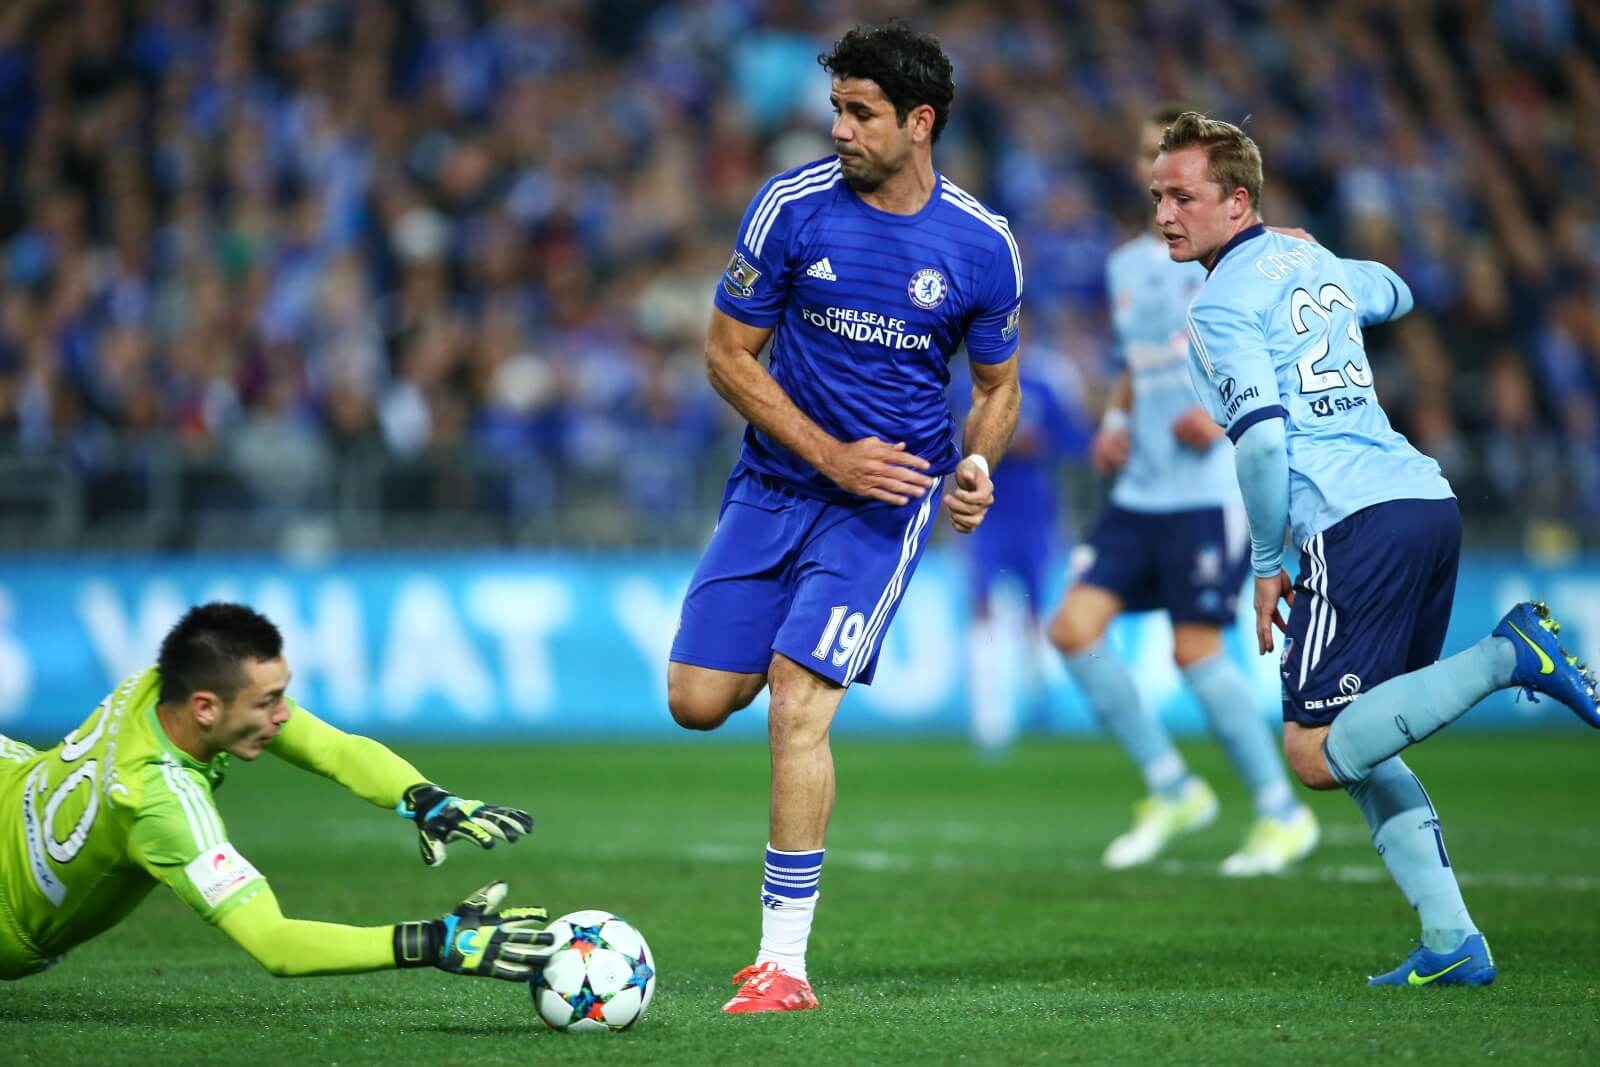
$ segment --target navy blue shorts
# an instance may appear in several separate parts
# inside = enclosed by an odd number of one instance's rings
[[[779,480],[741,468],[730,479],[717,526],[691,580],[670,655],[671,661],[739,673],[767,673],[774,651],[842,685],[872,682],[883,636],[932,534],[942,480],[922,498],[903,505],[830,503],[795,494]]]
[[[1170,512],[1140,512],[1112,505],[1103,513],[1086,542],[1072,552],[1073,581],[1102,588],[1118,596],[1127,612],[1166,610],[1174,623],[1193,622],[1229,626],[1236,617],[1238,597],[1248,571],[1248,527],[1241,508],[1214,507]]]
[[[1373,505],[1342,520],[1302,545],[1302,559],[1281,660],[1284,720],[1308,726],[1326,726],[1360,693],[1390,678],[1428,666],[1439,658],[1450,618],[1460,556],[1461,520],[1455,499],[1397,500]]]

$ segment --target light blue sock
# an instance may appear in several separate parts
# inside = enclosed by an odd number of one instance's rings
[[[1423,945],[1436,952],[1452,952],[1477,930],[1464,903],[1444,845],[1438,816],[1421,784],[1399,757],[1392,757],[1376,765],[1363,781],[1348,786],[1346,790],[1362,811],[1372,832],[1372,840],[1396,884],[1420,915]]]
[[[1190,773],[1162,725],[1142,703],[1130,673],[1103,640],[1088,649],[1064,657],[1067,668],[1082,690],[1099,725],[1116,740],[1138,766],[1151,792],[1168,800],[1178,800]]]
[[[1322,748],[1328,768],[1338,781],[1348,786],[1365,778],[1378,764],[1454,721],[1491,692],[1510,686],[1516,652],[1508,639],[1490,636],[1458,654],[1424,668],[1387,680],[1348,704],[1334,721]]]
[[[1213,734],[1250,791],[1257,816],[1283,819],[1293,814],[1299,806],[1292,793],[1282,759],[1242,672],[1224,652],[1219,651],[1183,669],[1188,681],[1205,711]]]

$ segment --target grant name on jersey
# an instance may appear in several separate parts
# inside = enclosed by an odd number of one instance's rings
[[[1283,253],[1273,253],[1255,261],[1254,268],[1269,280],[1281,280],[1301,269],[1318,265],[1322,258],[1315,245],[1306,244],[1302,246]]]

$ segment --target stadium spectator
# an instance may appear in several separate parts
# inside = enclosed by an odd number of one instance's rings
[[[794,85],[829,39],[874,11],[843,3],[521,0],[336,0],[211,4],[188,0],[12,0],[0,13],[0,450],[67,456],[89,480],[126,464],[131,435],[165,437],[226,468],[242,434],[275,419],[319,440],[311,451],[422,457],[464,446],[500,464],[519,457],[652,515],[671,499],[625,471],[641,413],[667,427],[652,460],[692,470],[707,448],[728,447],[727,425],[699,414],[710,394],[693,376],[704,324],[693,317],[721,264],[706,249],[728,231],[762,175],[818,153],[824,117]],[[1310,229],[1341,251],[1395,262],[1418,296],[1415,336],[1376,332],[1372,344],[1397,425],[1440,447],[1458,485],[1496,487],[1506,481],[1507,405],[1561,428],[1562,475],[1575,494],[1550,517],[1579,523],[1600,513],[1599,191],[1568,176],[1600,170],[1600,8],[1561,0],[1243,5],[1085,3],[1066,13],[1019,2],[929,4],[910,19],[950,43],[962,89],[943,143],[950,174],[1010,217],[1035,283],[1030,321],[1060,324],[1091,393],[1105,385],[1108,335],[1100,286],[1104,253],[1144,206],[1121,187],[1118,136],[1152,99],[1180,97],[1247,124],[1270,158],[1268,217]],[[1501,512],[1504,496],[1496,488],[1462,495],[1467,511]],[[1530,394],[1503,401],[1493,391],[1525,379]]]

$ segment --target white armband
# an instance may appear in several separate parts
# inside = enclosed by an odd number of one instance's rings
[[[1100,424],[1100,429],[1108,431],[1123,431],[1127,429],[1129,421],[1127,410],[1115,406],[1107,408]]]
[[[986,477],[990,477],[990,468],[987,460],[984,455],[975,452],[965,457],[965,461],[970,461],[977,465]]]

